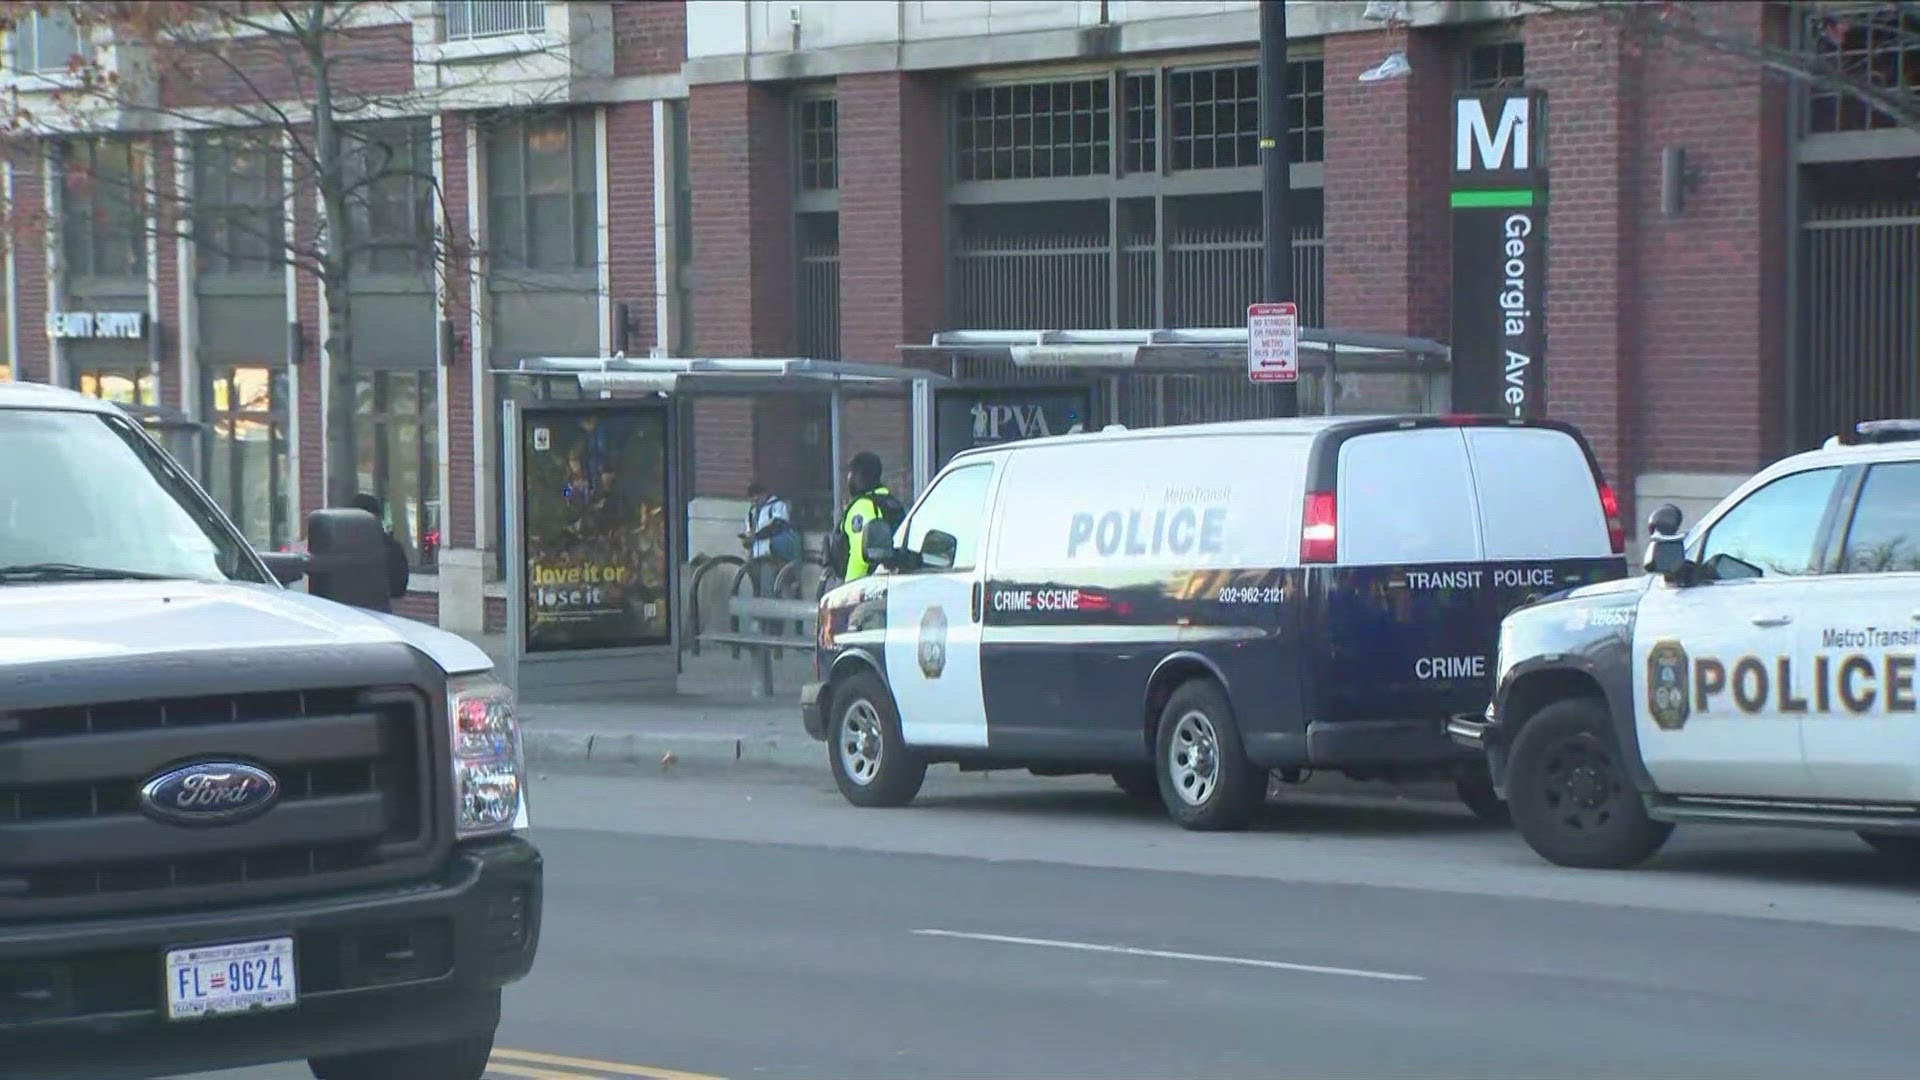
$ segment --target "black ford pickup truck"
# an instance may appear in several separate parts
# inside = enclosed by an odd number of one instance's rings
[[[46,386],[0,383],[0,1077],[150,1077],[305,1058],[321,1080],[478,1080],[486,1070],[505,986],[530,971],[541,930],[542,858],[526,837],[525,778],[514,699],[481,650],[453,635],[378,611],[387,581],[380,525],[361,510],[315,511],[306,553],[259,553],[148,434],[112,405]]]

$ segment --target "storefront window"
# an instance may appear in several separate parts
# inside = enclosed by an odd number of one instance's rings
[[[145,184],[147,177],[145,146],[126,139],[89,139],[67,144],[61,158],[61,253],[70,277],[138,277],[146,269]]]
[[[597,175],[595,127],[591,113],[572,113],[538,119],[503,122],[486,134],[488,242],[496,268],[562,271],[592,268],[598,261]]]
[[[0,382],[4,382],[11,381],[13,377],[11,365],[7,363],[0,362]]]
[[[158,404],[157,381],[149,369],[82,369],[75,372],[74,387],[84,394],[123,405],[137,405],[150,406]]]
[[[385,510],[386,524],[406,548],[415,570],[434,570],[442,537],[441,495],[438,489],[439,451],[437,371],[386,371],[361,374],[356,381],[356,455],[359,491],[376,495]]]
[[[194,220],[195,253],[203,273],[257,273],[275,270],[284,259],[286,209],[283,188],[282,158],[274,133],[228,132],[198,138],[193,152],[195,193]]]
[[[209,425],[204,476],[206,488],[255,547],[277,550],[290,541],[291,498],[285,426],[286,381],[284,372],[265,366],[230,366],[209,373],[205,414]]]
[[[422,118],[405,121],[351,126],[345,131],[343,165],[352,186],[347,203],[349,256],[355,268],[377,273],[403,273],[430,268],[435,246],[436,210],[432,172],[432,144],[430,123]]]

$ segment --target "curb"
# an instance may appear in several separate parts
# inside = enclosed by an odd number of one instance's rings
[[[522,731],[523,744],[529,767],[564,772],[572,770],[599,772],[610,770],[636,775],[691,768],[701,771],[744,767],[785,770],[820,778],[828,775],[824,745],[796,735],[734,735],[710,732],[594,732],[532,729]],[[1336,774],[1322,774],[1301,785],[1276,785],[1282,799],[1290,792],[1306,796],[1342,796],[1457,805],[1458,798],[1449,782],[1355,781]]]

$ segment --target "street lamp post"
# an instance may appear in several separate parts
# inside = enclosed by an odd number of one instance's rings
[[[1293,276],[1289,146],[1286,111],[1287,89],[1287,33],[1285,0],[1262,0],[1259,9],[1260,50],[1258,76],[1259,145],[1262,170],[1263,221],[1263,267],[1261,300],[1268,303],[1294,301],[1295,286]],[[1292,417],[1299,415],[1297,382],[1282,382],[1274,385],[1277,415]]]

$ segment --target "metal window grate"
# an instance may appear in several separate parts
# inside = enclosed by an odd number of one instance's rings
[[[1847,83],[1920,98],[1920,10],[1909,4],[1882,3],[1824,9],[1807,13],[1805,41],[1819,67],[1831,74],[1831,79],[1813,81],[1808,92],[1804,122],[1807,133],[1816,134],[1892,129],[1901,123],[1886,111],[1873,107],[1848,90]]]
[[[1168,95],[1172,168],[1177,171],[1251,167],[1258,164],[1259,98],[1257,64],[1178,70],[1168,73]],[[1291,162],[1300,163],[1324,160],[1325,109],[1322,60],[1314,59],[1287,63],[1287,134]]]
[[[545,29],[545,0],[444,0],[439,4],[446,41],[458,41],[524,33],[535,33]]]
[[[957,176],[961,181],[1032,179],[1102,175],[1111,167],[1111,92],[1109,80],[1102,78],[969,87],[957,92],[954,108]]]
[[[1525,49],[1523,41],[1504,41],[1479,44],[1471,47],[1465,56],[1462,71],[1462,87],[1471,91],[1490,91],[1523,87],[1525,80]]]
[[[802,356],[830,360],[840,360],[840,271],[837,214],[808,214],[801,217],[798,241],[798,343]]]
[[[837,101],[831,98],[808,98],[796,102],[797,153],[796,169],[800,191],[832,191],[837,189]]]
[[[1792,449],[1807,449],[1863,420],[1910,416],[1920,413],[1920,294],[1912,285],[1920,279],[1920,200],[1834,205],[1813,204],[1803,225],[1800,354]]]

